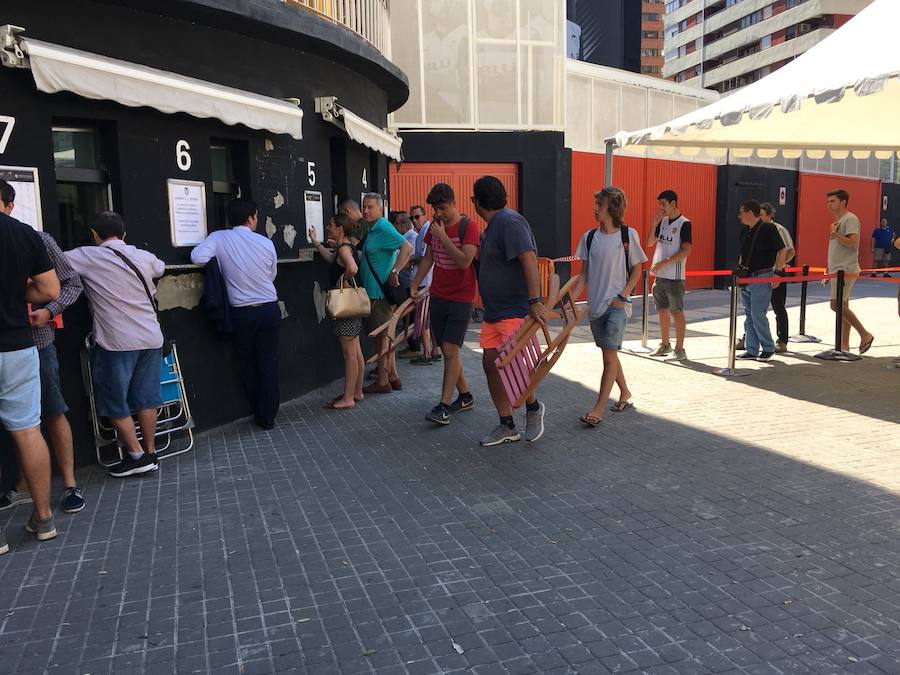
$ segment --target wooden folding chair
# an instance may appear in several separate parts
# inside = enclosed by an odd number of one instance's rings
[[[368,359],[367,364],[375,363],[390,353],[411,336],[415,335],[416,330],[424,331],[424,322],[427,318],[429,297],[427,292],[423,292],[415,299],[409,298],[396,308],[389,320],[371,332],[369,336],[376,339],[386,333],[387,339],[383,348]]]
[[[495,362],[499,370],[502,383],[513,408],[519,408],[534,391],[562,354],[571,333],[586,311],[578,309],[570,292],[580,276],[575,275],[548,302],[548,308],[557,310],[564,323],[556,336],[551,334],[550,327],[529,317],[515,334],[506,339],[498,349],[499,355]],[[542,346],[539,336],[542,332],[546,346]]]
[[[546,307],[550,307],[550,300],[556,298],[560,289],[560,280],[559,276],[555,271],[555,264],[553,260],[548,258],[539,257],[538,261],[540,280],[540,294]],[[551,309],[550,318],[556,319],[560,316]]]

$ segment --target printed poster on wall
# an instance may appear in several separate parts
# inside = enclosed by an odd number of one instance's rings
[[[324,224],[324,215],[323,208],[322,193],[318,191],[305,191],[304,193],[306,224],[307,230],[310,228],[315,228],[316,237],[318,241],[325,241]]]
[[[171,242],[174,247],[183,247],[194,246],[202,242],[207,237],[207,221],[205,183],[201,181],[193,181],[177,179],[167,179]]]
[[[0,178],[8,182],[16,192],[12,217],[30,226],[37,231],[42,231],[43,227],[39,185],[37,168],[31,167],[0,166]]]

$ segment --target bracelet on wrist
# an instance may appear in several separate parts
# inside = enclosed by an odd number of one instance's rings
[[[528,303],[529,305],[533,305],[538,304],[543,302],[543,298],[539,297],[533,297],[528,299]]]

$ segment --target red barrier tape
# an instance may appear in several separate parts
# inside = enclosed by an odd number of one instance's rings
[[[861,281],[871,281],[893,283],[900,283],[900,278],[891,278],[877,277],[863,276],[858,278]]]
[[[768,283],[777,280],[783,283],[794,283],[806,281],[820,281],[823,279],[833,279],[837,278],[837,274],[826,274],[824,275],[816,275],[785,277],[778,276],[764,277],[757,277],[739,278],[738,283],[743,284]],[[845,275],[845,278],[851,278],[851,275]]]
[[[686,271],[686,277],[696,277],[719,276],[729,276],[733,275],[733,270],[713,270],[709,271]]]
[[[861,270],[861,273],[879,273],[896,272],[900,272],[900,267],[888,267],[890,268],[872,269],[865,269]]]

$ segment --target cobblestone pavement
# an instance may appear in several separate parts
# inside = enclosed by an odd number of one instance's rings
[[[581,428],[576,418],[592,404],[600,371],[599,356],[582,329],[539,392],[548,407],[546,436],[537,443],[482,450],[476,440],[495,423],[474,346],[465,357],[478,408],[455,417],[448,428],[431,428],[422,419],[435,398],[440,368],[402,366],[403,392],[368,399],[354,412],[323,411],[324,390],[286,405],[274,431],[258,432],[242,421],[201,436],[195,452],[165,461],[158,476],[117,482],[93,468],[80,473],[89,507],[77,516],[57,515],[60,537],[40,545],[22,531],[27,508],[3,512],[12,551],[0,559],[0,672],[71,673],[476,673],[900,673],[900,436],[895,423],[900,405],[900,371],[888,366],[900,352],[900,326],[892,287],[855,304],[877,337],[869,357],[858,363],[826,363],[810,358],[822,346],[798,344],[799,352],[743,367],[748,376],[727,381],[708,372],[724,364],[726,293],[692,293],[687,363],[622,356],[637,409],[613,415],[598,429]],[[810,307],[810,332],[832,335],[830,311],[821,302]]]

